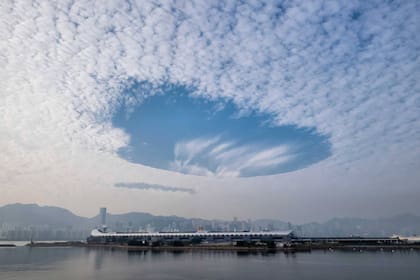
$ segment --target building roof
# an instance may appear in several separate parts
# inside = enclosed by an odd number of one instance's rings
[[[248,232],[103,232],[95,228],[91,233],[91,237],[231,237],[236,236],[241,237],[245,236],[266,237],[282,237],[291,235],[294,232],[290,230],[286,231],[270,231]]]

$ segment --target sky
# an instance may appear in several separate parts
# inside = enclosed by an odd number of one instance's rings
[[[323,221],[333,217],[384,217],[408,212],[420,215],[420,73],[419,2],[414,0],[394,1],[58,1],[6,1],[0,3],[0,178],[0,205],[19,202],[66,207],[78,215],[93,216],[105,205],[111,213],[138,211],[162,215],[230,219],[235,216],[243,219],[272,218],[294,222]]]

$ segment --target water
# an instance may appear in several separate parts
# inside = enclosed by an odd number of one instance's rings
[[[130,252],[119,250],[65,247],[61,248],[38,248],[16,247],[14,248],[0,248],[0,279],[4,280],[13,279],[29,279],[38,280],[58,279],[62,280],[87,279],[115,280],[120,279],[156,279],[160,280],[199,279],[312,279],[420,279],[420,252],[416,251],[382,252],[333,252],[315,251],[308,253],[285,254],[281,253],[244,253],[228,251],[186,251],[176,252],[160,251]]]

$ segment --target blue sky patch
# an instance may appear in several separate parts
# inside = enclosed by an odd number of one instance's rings
[[[144,98],[134,106],[132,101],[121,107],[113,117],[113,124],[117,127],[124,129],[131,137],[129,146],[119,150],[119,155],[129,161],[161,169],[170,170],[188,174],[211,176],[222,176],[245,177],[267,175],[287,172],[303,168],[327,158],[330,154],[330,144],[326,136],[318,135],[314,129],[300,128],[293,126],[274,126],[268,115],[262,115],[255,112],[240,113],[234,105],[223,100],[209,100],[191,95],[193,90],[182,86],[166,85],[155,89],[149,84],[134,83],[127,92],[128,97],[143,96],[146,91],[158,93]]]

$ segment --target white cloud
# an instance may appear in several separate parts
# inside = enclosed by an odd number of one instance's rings
[[[129,100],[123,90],[131,80],[148,81],[156,87],[166,82],[191,86],[198,90],[194,94],[209,98],[223,98],[234,101],[240,110],[255,110],[272,114],[278,125],[290,124],[302,127],[315,127],[318,132],[330,136],[333,154],[326,164],[360,169],[368,163],[376,163],[400,174],[419,164],[420,130],[419,113],[420,105],[418,15],[417,1],[361,1],[309,2],[304,0],[260,5],[226,1],[174,2],[138,1],[42,1],[6,1],[0,4],[0,176],[1,186],[24,186],[26,182],[18,181],[22,174],[39,174],[39,185],[44,181],[53,186],[55,181],[44,179],[52,174],[61,179],[70,177],[69,173],[82,174],[80,185],[105,184],[94,174],[86,174],[81,168],[88,154],[91,162],[98,162],[104,154],[115,159],[101,172],[113,175],[115,164],[122,164],[114,153],[129,143],[129,136],[111,125],[111,116],[121,102]],[[263,154],[251,161],[254,165],[264,163]],[[62,188],[72,189],[74,182],[69,179]],[[230,145],[214,152],[233,152]],[[283,161],[281,154],[274,162]],[[55,171],[46,175],[43,170]]]
[[[155,184],[148,184],[141,182],[120,182],[115,184],[115,187],[120,188],[136,189],[141,190],[154,190],[166,192],[182,192],[192,194],[194,194],[196,190],[189,188],[174,187]]]
[[[416,16],[410,11],[415,9],[412,2],[372,7],[368,4],[337,3],[333,6],[321,2],[307,3],[297,1],[277,8],[269,4],[256,7],[247,3],[215,6],[210,3],[143,3],[119,4],[86,2],[32,5],[19,1],[4,3],[2,11],[4,27],[1,34],[3,107],[6,117],[3,130],[14,131],[21,135],[25,127],[34,127],[28,119],[49,113],[53,122],[61,124],[59,129],[48,127],[48,117],[35,122],[41,132],[62,139],[71,134],[73,143],[77,141],[92,148],[112,152],[127,143],[127,139],[105,122],[121,97],[121,90],[128,78],[157,83],[166,81],[196,86],[206,96],[232,98],[241,108],[251,108],[274,114],[278,124],[290,124],[315,127],[319,132],[330,135],[335,155],[343,160],[362,158],[372,153],[363,146],[367,142],[378,151],[395,141],[410,141],[409,147],[417,145],[419,129],[416,125],[419,87],[417,81],[418,67],[416,49]],[[410,126],[410,137],[402,137],[394,128]],[[361,14],[356,21],[350,18],[355,12]],[[351,147],[359,147],[355,154]],[[383,127],[374,132],[372,127]],[[40,105],[32,109],[31,103]],[[355,139],[354,134],[363,134]]]
[[[192,139],[187,141],[181,141],[175,144],[174,153],[174,161],[169,165],[172,170],[188,174],[227,177],[249,176],[250,171],[254,174],[264,174],[264,168],[274,168],[291,160],[294,156],[291,152],[289,147],[285,145],[280,145],[272,147],[263,146],[259,143],[238,144],[233,141],[227,141],[222,139],[220,135],[215,137],[205,138],[206,137]]]
[[[175,158],[177,159],[182,158],[184,163],[187,164],[195,157],[211,146],[218,142],[220,139],[220,137],[214,137],[212,138],[200,138],[188,141],[181,141],[180,143],[176,143],[174,153]]]

